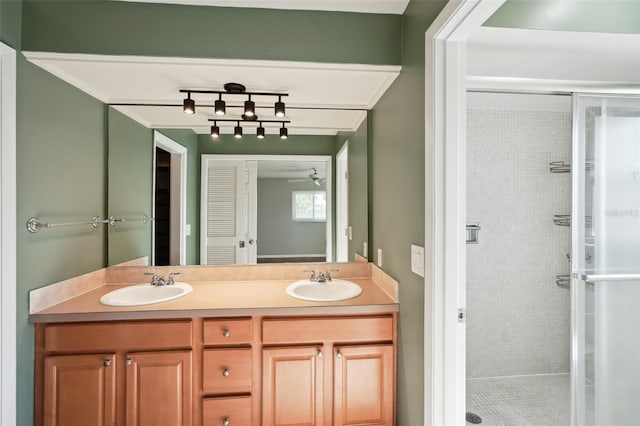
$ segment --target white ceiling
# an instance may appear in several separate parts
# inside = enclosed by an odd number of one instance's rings
[[[366,13],[391,14],[403,14],[410,0],[124,0],[127,1],[133,1],[155,3],[170,3],[188,5],[257,8],[280,9],[336,11]]]
[[[326,163],[323,161],[299,161],[299,162],[288,160],[284,161],[274,160],[258,160],[257,178],[285,178],[289,179],[296,178],[308,178],[313,172],[314,168],[320,178],[326,178]]]
[[[247,91],[289,93],[282,99],[286,105],[289,134],[335,134],[340,131],[355,131],[367,115],[365,111],[373,107],[399,74],[400,66],[360,65],[273,61],[207,59],[69,54],[45,52],[23,52],[28,60],[107,104],[137,104],[130,106],[117,106],[118,110],[149,128],[191,128],[197,133],[208,133],[211,125],[208,118],[214,118],[212,105],[216,95],[191,95],[196,102],[196,115],[187,115],[182,112],[182,100],[185,96],[179,89],[199,89],[222,90],[225,83],[234,82],[245,84]],[[254,96],[260,119],[273,119],[273,104],[276,98]],[[239,118],[242,110],[229,105],[241,105],[247,96],[224,95],[227,105],[227,118]],[[235,123],[218,123],[223,133],[230,132]],[[295,109],[295,107],[310,107],[319,109]],[[280,125],[264,123],[265,128]]]

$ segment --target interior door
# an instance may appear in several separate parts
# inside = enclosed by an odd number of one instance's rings
[[[202,171],[201,254],[201,263],[208,265],[255,264],[257,259],[257,243],[256,239],[257,217],[257,161],[214,159],[203,157]]]
[[[573,367],[573,425],[625,425],[638,424],[638,406],[640,402],[640,294],[640,143],[640,97],[577,95],[574,100],[574,149],[573,170],[572,263]]]

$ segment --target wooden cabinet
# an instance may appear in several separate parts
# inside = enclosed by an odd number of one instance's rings
[[[339,346],[335,348],[334,377],[333,389],[334,425],[393,425],[394,379],[394,353],[392,344],[383,345],[347,346]]]
[[[388,314],[364,316],[266,317],[121,321],[40,324],[36,326],[35,424],[50,426],[191,426],[287,426],[291,425],[326,426],[393,426],[395,421],[395,369],[396,315]]]
[[[266,319],[263,323],[263,414],[263,426],[309,425],[378,425],[393,426],[395,421],[395,327],[394,317],[390,316],[371,317],[301,318],[282,318]]]
[[[192,394],[192,320],[171,321],[142,321],[79,323],[40,325],[36,328],[36,403],[35,412],[36,424],[68,426],[104,425],[159,426],[192,426],[193,399]]]
[[[191,351],[164,351],[144,353],[128,353],[125,361],[126,371],[126,388],[125,392],[126,406],[126,422],[127,426],[191,425],[192,400],[191,395],[191,380],[192,376],[191,361]]]
[[[323,351],[317,347],[288,347],[263,349],[263,426],[306,425],[323,425],[324,395],[323,378],[324,374]]]
[[[45,359],[44,366],[44,425],[49,426],[84,425],[113,425],[115,421],[115,385],[116,381],[115,368],[115,354],[85,354],[83,355],[72,355],[50,356]]]

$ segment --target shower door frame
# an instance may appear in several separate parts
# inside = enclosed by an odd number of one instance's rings
[[[427,253],[426,269],[433,272],[425,277],[425,317],[424,338],[425,402],[424,425],[465,425],[463,406],[466,407],[466,348],[464,342],[466,327],[459,319],[460,312],[465,316],[466,270],[466,245],[464,228],[466,216],[466,92],[471,89],[506,92],[540,94],[619,94],[640,92],[636,87],[625,87],[618,82],[575,80],[546,80],[535,78],[512,79],[507,75],[486,80],[467,79],[466,42],[473,30],[477,29],[502,3],[491,0],[462,0],[448,3],[426,33],[425,60],[425,243],[433,242],[431,253]],[[575,308],[572,292],[571,381],[571,424],[575,426],[577,417],[575,359]]]

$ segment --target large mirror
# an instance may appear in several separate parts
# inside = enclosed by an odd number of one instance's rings
[[[202,201],[203,179],[201,158],[207,155],[287,156],[280,170],[273,169],[266,178],[258,162],[256,213],[258,229],[254,235],[248,232],[237,243],[257,245],[256,261],[299,261],[323,259],[327,261],[354,261],[356,254],[367,257],[368,229],[368,142],[367,114],[399,74],[399,67],[367,65],[339,65],[286,62],[204,59],[200,60],[106,56],[88,59],[80,55],[50,53],[29,60],[93,95],[107,104],[106,113],[108,148],[108,213],[117,220],[108,232],[108,264],[113,265],[145,256],[157,264],[199,264],[212,258],[202,242],[203,205]],[[256,138],[256,123],[216,122],[222,131],[215,141],[210,134],[211,120],[218,118],[214,112],[214,97],[196,93],[190,95],[195,102],[195,114],[183,114],[184,89],[203,89],[220,90],[229,82],[243,83],[251,92],[285,93],[288,139],[281,141],[278,130],[282,123],[265,122],[266,138]],[[324,186],[326,211],[324,221],[296,221],[293,202],[296,191],[310,193],[318,189],[313,176]],[[274,119],[274,99],[255,96],[256,113],[263,120]],[[245,99],[241,95],[225,97],[228,117],[239,121]],[[323,167],[311,161],[291,157],[322,156],[329,158]],[[243,128],[243,139],[234,139],[233,128],[241,123]],[[168,249],[158,250],[162,244]]]

